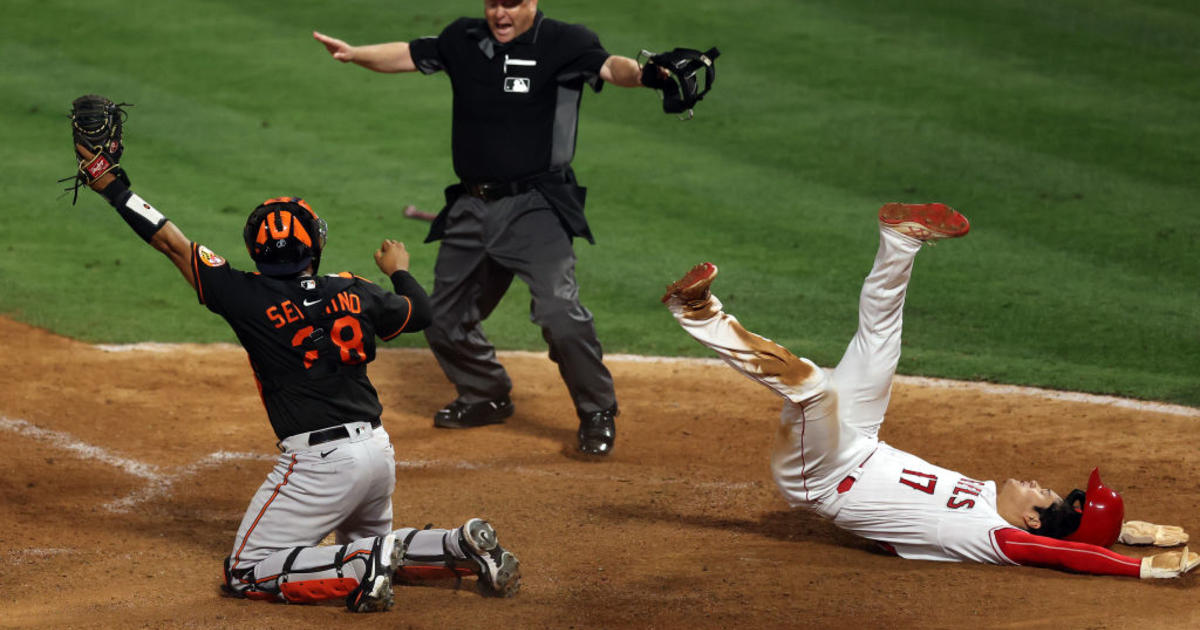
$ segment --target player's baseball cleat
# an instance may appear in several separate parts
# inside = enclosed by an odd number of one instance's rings
[[[917,204],[887,203],[882,206],[879,212],[879,225],[924,242],[931,242],[942,239],[962,237],[968,233],[970,225],[966,217],[952,208],[940,203]]]
[[[394,604],[394,595],[392,589],[392,576],[403,555],[404,546],[393,533],[378,538],[374,544],[370,558],[367,563],[367,569],[358,586],[346,596],[346,606],[352,612],[382,612],[391,609]]]
[[[618,413],[615,404],[612,408],[596,412],[580,414],[580,423],[578,433],[578,450],[582,453],[590,455],[607,455],[611,453],[615,437],[615,417]]]
[[[665,304],[673,297],[677,297],[685,303],[706,301],[710,293],[709,289],[718,272],[717,266],[710,262],[704,262],[695,266],[679,280],[667,286],[666,292],[660,300]]]
[[[509,396],[506,395],[497,399],[475,403],[465,403],[458,398],[434,414],[434,426],[440,428],[463,429],[503,423],[505,419],[513,415],[514,407]]]
[[[520,579],[519,562],[516,556],[499,545],[497,535],[493,527],[485,520],[473,518],[460,528],[460,535],[463,550],[475,564],[480,582],[490,594],[499,597],[511,597],[516,594],[520,587]]]

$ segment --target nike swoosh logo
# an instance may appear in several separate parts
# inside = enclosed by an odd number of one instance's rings
[[[322,452],[320,457],[324,458],[329,454],[338,449],[335,448],[333,449],[328,450],[330,451]]]
[[[319,299],[318,299],[314,301],[303,300],[304,307],[305,306],[311,306],[319,303],[323,300]]]

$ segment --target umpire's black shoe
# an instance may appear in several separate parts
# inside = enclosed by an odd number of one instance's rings
[[[579,445],[579,451],[585,454],[606,456],[612,452],[615,435],[615,418],[618,412],[616,405],[609,409],[590,413],[581,413],[578,435]]]
[[[506,395],[497,399],[475,403],[466,403],[458,398],[434,414],[434,426],[440,428],[463,429],[502,423],[514,413],[514,407],[509,396]]]

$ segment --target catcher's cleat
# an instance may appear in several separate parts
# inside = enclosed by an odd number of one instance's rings
[[[606,456],[612,452],[615,435],[615,417],[618,413],[615,404],[613,408],[590,413],[581,413],[578,434],[578,449],[582,454]]]
[[[502,423],[514,413],[514,407],[508,395],[493,400],[475,403],[466,403],[459,399],[454,400],[434,414],[434,426],[438,428],[464,429]]]
[[[888,203],[882,206],[879,212],[879,221],[881,226],[924,242],[930,242],[943,239],[960,237],[966,235],[971,227],[967,218],[957,211],[941,203],[916,204]]]
[[[680,279],[668,286],[666,292],[660,300],[664,303],[669,302],[672,297],[677,297],[682,301],[686,303],[706,301],[710,294],[709,289],[718,272],[717,266],[709,262],[704,262],[695,266]]]
[[[474,517],[460,528],[460,538],[463,550],[475,565],[480,582],[488,593],[497,597],[511,597],[517,593],[520,587],[520,579],[519,562],[516,556],[499,545],[497,535],[493,527],[487,521]]]
[[[372,550],[371,555],[367,562],[367,569],[356,588],[346,596],[346,606],[352,612],[382,612],[391,609],[394,604],[394,595],[392,589],[392,576],[404,553],[404,544],[396,539],[395,533],[377,538]]]

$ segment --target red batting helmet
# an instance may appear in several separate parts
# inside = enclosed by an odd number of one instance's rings
[[[1069,541],[1082,542],[1104,547],[1111,547],[1119,537],[1123,525],[1124,511],[1123,500],[1119,493],[1103,484],[1100,477],[1099,469],[1095,468],[1091,473],[1086,491],[1081,499],[1075,500],[1084,504],[1074,506],[1082,515],[1079,527],[1064,539]],[[1073,496],[1069,496],[1067,500],[1071,502]],[[1076,495],[1077,490],[1070,495]]]

